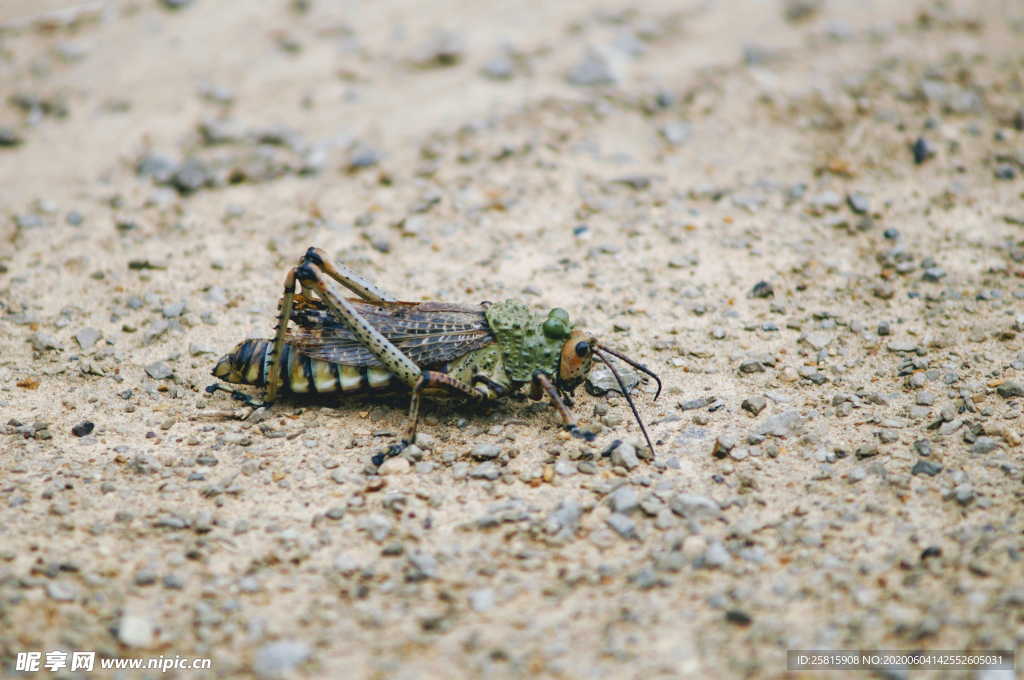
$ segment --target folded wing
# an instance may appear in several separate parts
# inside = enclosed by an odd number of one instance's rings
[[[470,306],[436,302],[398,302],[377,304],[355,299],[348,299],[358,312],[419,366],[431,366],[452,360],[495,341],[487,324],[482,306]],[[380,362],[355,336],[350,329],[319,301],[299,294],[294,299],[291,319],[295,326],[285,339],[301,354],[312,358],[352,366],[379,366]]]

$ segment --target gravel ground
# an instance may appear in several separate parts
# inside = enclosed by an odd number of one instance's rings
[[[11,672],[17,650],[97,650],[102,656],[211,656],[214,677],[786,677],[786,649],[1024,649],[1024,530],[1021,439],[1024,434],[1024,6],[1014,0],[562,3],[411,3],[115,1],[80,3],[7,0],[0,9],[0,671]],[[483,409],[428,406],[419,447],[377,469],[369,460],[403,427],[405,400],[289,401],[254,419],[224,395],[204,393],[214,360],[243,338],[270,336],[283,273],[312,244],[405,298],[474,302],[518,297],[541,309],[562,305],[600,337],[658,370],[666,385],[660,400],[642,383],[636,400],[658,446],[652,460],[622,398],[581,396],[574,409],[596,441],[568,439],[550,409],[516,399]],[[960,671],[937,675],[995,680],[1007,674]]]

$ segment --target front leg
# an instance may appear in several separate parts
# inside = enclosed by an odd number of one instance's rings
[[[560,396],[556,387],[549,376],[541,370],[534,372],[532,377],[530,397],[535,400],[539,400],[545,393],[549,397],[551,405],[559,414],[562,420],[564,428],[575,436],[592,442],[595,437],[594,433],[579,429],[575,418]]]

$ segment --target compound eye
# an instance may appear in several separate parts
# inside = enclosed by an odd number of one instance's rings
[[[575,349],[577,356],[584,358],[590,354],[591,348],[589,343],[585,341],[581,341],[576,344]]]

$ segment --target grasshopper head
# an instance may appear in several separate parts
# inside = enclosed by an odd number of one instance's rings
[[[654,447],[632,399],[610,357],[615,357],[652,377],[657,382],[658,388],[654,398],[656,400],[661,390],[661,381],[655,373],[645,366],[615,350],[600,344],[594,336],[582,330],[565,331],[565,340],[561,352],[558,369],[557,385],[560,390],[571,392],[588,376],[595,358],[606,364],[617,382],[621,392],[629,405],[653,455]],[[553,310],[543,329],[550,336],[548,325],[557,325],[558,317],[565,314],[563,310]]]
[[[597,342],[595,338],[585,331],[581,330],[573,330],[568,336],[563,345],[559,362],[557,382],[562,389],[571,392],[586,378],[591,369],[593,361],[593,352]]]

